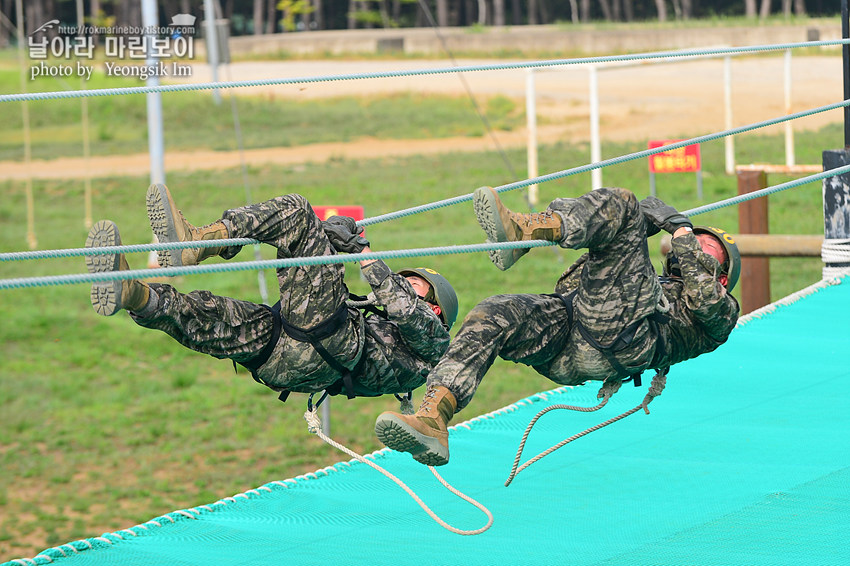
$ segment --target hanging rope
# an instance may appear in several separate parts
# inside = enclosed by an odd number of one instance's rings
[[[0,95],[0,102],[109,96],[163,92],[179,92],[276,85],[288,85],[325,82],[382,78],[390,78],[470,72],[517,69],[642,60],[647,59],[700,57],[708,55],[742,54],[850,44],[850,39],[818,41],[767,45],[666,51],[637,54],[549,60],[427,69],[351,74],[241,81],[197,83],[193,84],[148,86],[14,94]]]
[[[452,526],[444,521],[426,505],[416,493],[397,477],[377,464],[331,439],[323,433],[320,418],[317,413],[317,406],[311,411],[305,411],[304,417],[308,424],[308,431],[316,435],[325,442],[363,463],[371,467],[393,481],[409,494],[431,518],[444,528],[459,535],[475,535],[483,533],[491,527],[493,522],[493,515],[485,506],[451,486],[436,470],[432,465],[428,467],[441,484],[454,494],[481,510],[488,518],[486,525],[478,529],[472,530],[462,530]]]
[[[629,416],[642,408],[649,415],[648,405],[655,397],[660,396],[666,384],[667,369],[657,371],[642,403],[634,408],[595,426],[589,428],[564,440],[539,454],[522,465],[518,467],[525,443],[534,425],[540,417],[551,410],[564,409],[586,412],[596,411],[604,406],[610,398],[619,388],[622,382],[604,383],[598,397],[604,399],[596,406],[588,408],[561,404],[548,407],[540,411],[532,420],[527,427],[522,439],[511,471],[504,485],[508,487],[518,473],[552,452],[575,440]]]

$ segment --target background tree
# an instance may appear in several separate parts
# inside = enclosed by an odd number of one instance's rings
[[[596,21],[662,21],[721,16],[743,16],[763,19],[780,10],[786,18],[795,15],[835,16],[841,11],[837,2],[825,0],[695,0],[378,0],[294,0],[278,9],[281,0],[214,0],[218,17],[230,20],[230,35],[277,33],[283,21],[300,31],[365,27],[427,27],[431,24],[423,8],[427,7],[439,26],[503,25],[533,25],[569,22],[580,25]],[[102,26],[141,26],[141,0],[83,0],[88,24]],[[65,25],[76,25],[76,0],[24,0],[26,35],[50,19],[58,19]],[[166,27],[175,13],[189,13],[203,21],[203,2],[199,0],[158,0],[161,25]],[[15,0],[0,0],[0,45],[14,41]]]
[[[757,15],[757,11],[756,0],[745,0],[745,16],[748,18],[755,18]]]

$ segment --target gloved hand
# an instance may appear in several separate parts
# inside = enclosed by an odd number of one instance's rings
[[[640,208],[647,223],[647,237],[657,234],[660,230],[664,230],[672,234],[679,228],[684,227],[693,227],[692,222],[685,216],[656,197],[650,196],[640,202]]]
[[[323,229],[331,244],[337,251],[349,253],[358,253],[362,252],[364,248],[370,246],[370,242],[360,234],[360,229],[358,228],[354,219],[346,216],[332,216],[323,222]]]

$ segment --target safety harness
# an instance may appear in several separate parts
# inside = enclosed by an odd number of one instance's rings
[[[662,359],[666,353],[663,341],[657,339],[660,337],[659,324],[664,324],[668,322],[668,317],[660,312],[656,311],[645,319],[638,320],[630,324],[620,332],[610,345],[604,346],[596,340],[582,323],[574,315],[574,300],[578,290],[574,290],[566,295],[555,293],[549,296],[558,297],[563,302],[567,309],[569,328],[575,326],[583,337],[591,346],[602,354],[618,375],[613,379],[620,379],[623,383],[632,381],[636,387],[640,387],[643,370],[636,372],[630,372],[615,358],[614,353],[628,346],[633,340],[638,328],[646,320],[650,326],[650,330],[656,338],[656,350],[654,359]]]
[[[280,300],[273,306],[262,305],[272,314],[273,324],[272,337],[256,357],[244,362],[236,362],[249,370],[254,380],[279,392],[279,399],[284,403],[291,392],[289,389],[270,386],[257,375],[257,370],[268,361],[280,337],[282,331],[295,340],[310,344],[328,365],[340,374],[340,378],[325,389],[322,400],[329,395],[338,395],[344,391],[348,399],[355,398],[354,380],[361,372],[365,361],[362,342],[358,350],[357,358],[353,367],[349,369],[336,360],[320,342],[331,336],[347,322],[350,304],[361,311],[360,322],[362,330],[365,326],[365,316],[372,315],[388,318],[385,310],[377,307],[364,296],[349,294],[349,300],[342,303],[330,317],[310,328],[303,328],[293,325],[282,315]],[[361,331],[361,340],[364,335]]]

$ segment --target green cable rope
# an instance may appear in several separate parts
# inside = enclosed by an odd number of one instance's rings
[[[849,100],[804,111],[678,142],[617,157],[493,188],[498,192],[504,192],[558,179],[625,162],[634,160],[686,146],[715,140],[720,138],[738,134],[827,111],[850,106]],[[127,245],[96,248],[77,248],[58,250],[43,250],[0,253],[0,262],[22,260],[128,253],[207,247],[252,245],[260,242],[247,238],[236,238],[193,242],[172,242],[152,244]],[[473,193],[463,195],[365,219],[356,223],[363,227],[472,200]]]
[[[64,275],[6,279],[0,279],[0,290],[20,288],[148,278],[208,273],[232,272],[272,268],[277,269],[296,266],[350,263],[366,260],[425,256],[448,255],[503,249],[530,248],[558,245],[555,241],[533,240],[532,241],[474,244],[339,255],[293,258],[191,266]],[[804,184],[850,172],[850,164],[809,176],[685,211],[684,215],[693,216],[800,186]],[[99,253],[108,248],[97,249]]]
[[[498,192],[504,192],[563,178],[577,174],[646,157],[674,149],[696,144],[703,143],[773,125],[822,112],[850,106],[850,99],[840,102],[831,104],[800,112],[715,133],[701,136],[673,143],[657,148],[649,149],[537,177],[493,188]],[[366,219],[357,223],[361,226],[365,226],[427,211],[471,200],[473,193],[463,195]]]
[[[230,239],[209,240],[192,242],[170,242],[86,248],[76,248],[53,250],[37,250],[33,251],[0,253],[0,262],[7,261],[59,258],[82,256],[89,256],[106,255],[118,253],[142,253],[154,251],[194,248],[204,248],[224,246],[243,246],[261,243],[256,240],[248,238],[234,238]]]
[[[840,175],[845,173],[850,172],[850,164],[805,177],[801,178],[741,195],[691,209],[682,213],[687,216],[692,216],[712,211],[779,192],[800,186],[815,181]]]
[[[543,240],[531,242],[509,242],[476,244],[353,254],[291,258],[268,260],[175,267],[50,276],[4,279],[0,279],[0,290],[20,288],[98,282],[107,281],[179,276],[184,275],[243,271],[272,268],[278,269],[297,266],[348,263],[370,260],[423,256],[446,255],[503,249],[541,247],[555,244]]]
[[[414,70],[288,78],[244,81],[213,82],[178,85],[168,85],[47,92],[0,95],[0,102],[7,102],[123,95],[159,92],[173,92],[276,85],[283,85],[380,78],[389,78],[413,76],[544,67],[613,62],[619,62],[663,58],[679,58],[718,55],[752,53],[771,51],[850,44],[850,38],[841,40],[819,41],[766,45],[654,52],[639,54],[536,61]]]

